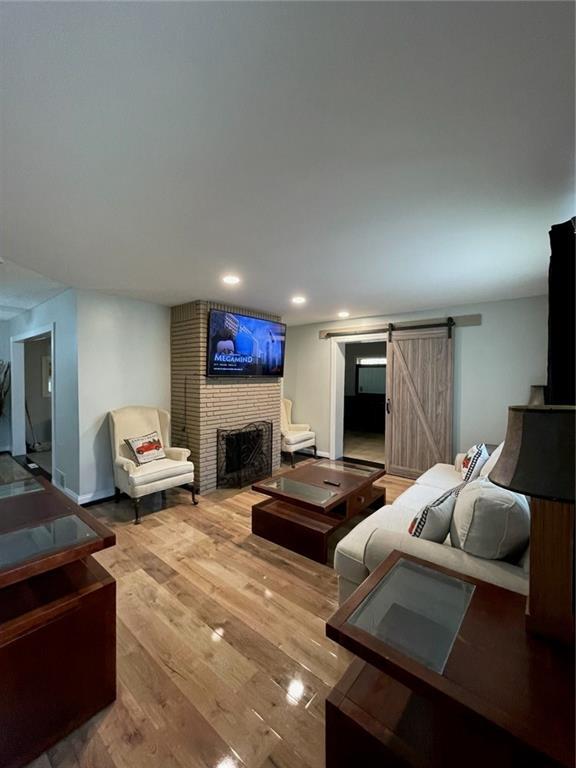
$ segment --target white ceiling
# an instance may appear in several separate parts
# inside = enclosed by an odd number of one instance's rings
[[[55,296],[65,290],[66,286],[50,280],[35,272],[5,260],[0,262],[0,321],[8,320],[24,311],[33,307]]]
[[[549,226],[573,215],[572,185],[574,118],[573,5],[569,3],[251,3],[106,3],[1,3],[2,109],[2,255],[60,282],[174,305],[195,298],[233,299],[244,306],[279,311],[292,323],[330,319],[343,307],[357,317],[542,293],[546,288]],[[218,277],[231,269],[244,277],[240,287],[224,288]],[[309,303],[297,309],[288,302],[293,293],[305,293]]]

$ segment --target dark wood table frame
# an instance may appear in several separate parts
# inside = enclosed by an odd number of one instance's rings
[[[251,489],[271,497],[252,506],[252,533],[322,563],[326,563],[329,539],[333,532],[351,518],[364,512],[372,506],[385,504],[385,487],[374,486],[375,481],[385,475],[385,470],[374,468],[370,476],[323,467],[322,460],[289,471],[280,476],[335,492],[334,496],[323,503],[306,500],[294,494],[265,485],[265,481],[254,484]],[[326,485],[323,480],[339,483],[338,486]]]
[[[531,635],[525,628],[525,597],[518,594],[395,551],[387,560],[378,567],[328,621],[326,627],[327,636],[354,653],[370,665],[372,672],[356,667],[356,679],[363,672],[365,690],[367,676],[372,678],[372,684],[406,691],[462,717],[474,718],[509,736],[534,760],[533,765],[555,765],[568,767],[574,766],[574,661],[569,650]],[[369,633],[348,623],[350,615],[401,559],[408,560],[475,585],[475,590],[443,673],[439,674],[396,650]],[[340,708],[355,681],[348,680],[349,686],[341,685],[330,706]],[[340,764],[337,757],[328,767]],[[397,684],[385,683],[391,677]],[[334,750],[331,744],[329,754],[338,754]],[[510,764],[493,762],[498,766]]]
[[[0,534],[38,526],[59,518],[75,515],[95,532],[95,538],[45,554],[40,553],[17,564],[0,569],[0,765],[4,768],[21,768],[105,707],[113,702],[116,696],[116,582],[92,557],[92,553],[114,545],[116,536],[111,531],[44,479],[35,477],[45,490],[0,499]]]

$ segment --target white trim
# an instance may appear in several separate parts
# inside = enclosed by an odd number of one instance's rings
[[[330,338],[330,447],[329,458],[334,459],[342,457],[344,451],[343,442],[345,359],[345,344],[350,343],[369,343],[389,340],[386,332],[380,332]]]
[[[57,454],[57,428],[55,406],[56,371],[55,360],[55,322],[47,324],[10,337],[11,383],[11,435],[12,443],[10,448],[12,455],[26,455],[25,382],[24,342],[37,337],[49,334],[51,342],[52,378],[51,409],[52,477],[55,475]]]
[[[83,494],[77,497],[77,504],[82,505],[92,502],[97,501],[101,499],[110,498],[115,496],[115,489],[113,486],[112,488],[103,490],[96,491],[91,493]]]

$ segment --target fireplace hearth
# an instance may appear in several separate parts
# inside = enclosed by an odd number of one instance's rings
[[[224,488],[237,488],[245,486],[271,475],[272,471],[272,422],[266,421],[251,422],[240,429],[217,429],[217,486]]]

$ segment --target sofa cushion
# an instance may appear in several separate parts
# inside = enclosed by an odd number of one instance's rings
[[[486,479],[478,479],[467,484],[458,495],[450,529],[450,535],[452,546],[459,548],[474,556],[487,559],[503,559],[518,555],[524,550],[529,540],[530,526],[530,518],[528,502],[524,496],[496,486]]]
[[[137,467],[129,476],[129,483],[135,487],[165,479],[182,475],[193,473],[194,467],[192,463],[187,461],[177,461],[165,458]]]
[[[453,465],[449,464],[438,463],[422,474],[415,482],[416,485],[430,486],[442,490],[448,490],[462,483],[462,477],[460,472],[455,469]]]
[[[489,455],[484,442],[471,447],[467,452],[463,460],[461,474],[464,481],[469,482],[475,479],[479,476],[482,466],[488,461]]]
[[[294,445],[309,440],[314,440],[315,437],[315,433],[311,431],[289,431],[282,435],[284,443],[288,445]]]
[[[413,537],[440,543],[444,542],[449,533],[453,513],[459,491],[465,484],[461,485],[444,492],[440,497],[425,506],[411,522],[408,531]]]
[[[357,584],[364,580],[368,572],[364,562],[365,549],[372,533],[379,528],[405,533],[413,516],[413,511],[401,505],[397,500],[394,504],[382,507],[357,524],[336,546],[334,561],[334,569],[341,575]]]

